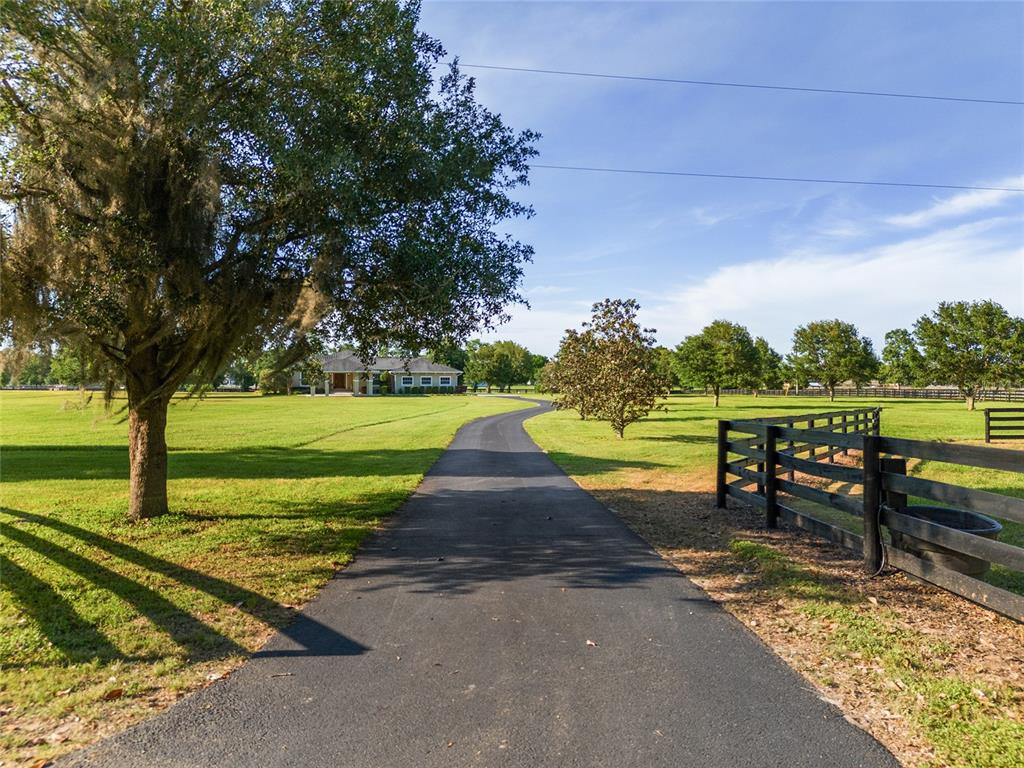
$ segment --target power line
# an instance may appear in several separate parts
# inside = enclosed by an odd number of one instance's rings
[[[944,184],[858,180],[821,178],[787,177],[675,171],[613,168],[546,164],[531,164],[531,168],[592,172],[708,178],[787,182],[796,182],[889,187],[900,187],[973,191],[995,191],[1015,193],[1024,193],[1024,188],[1013,188]]]
[[[570,71],[467,63],[460,63],[460,67],[479,69],[609,79],[705,86],[832,94],[955,102],[1024,106],[1024,101],[1016,100],[990,99],[875,91],[788,86],[720,81],[713,81],[587,72]]]

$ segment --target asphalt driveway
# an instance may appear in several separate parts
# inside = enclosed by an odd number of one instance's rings
[[[356,562],[332,580],[285,634],[277,635],[240,670],[146,722],[61,762],[69,766],[147,766],[428,768],[432,766],[531,766],[719,768],[897,766],[896,760],[871,737],[850,724],[758,640],[565,475],[530,441],[521,424],[541,408],[489,417],[465,426],[388,528],[361,550]]]

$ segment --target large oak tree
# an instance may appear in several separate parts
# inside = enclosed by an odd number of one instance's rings
[[[942,302],[935,311],[918,319],[914,326],[915,341],[923,352],[923,377],[931,383],[955,385],[964,397],[968,410],[975,410],[975,400],[985,386],[1017,386],[1024,378],[1024,318],[1011,316],[1001,305],[990,300],[971,302]]]
[[[741,325],[724,320],[715,320],[696,334],[688,337],[676,347],[676,368],[679,379],[691,386],[710,388],[714,398],[714,406],[719,406],[721,388],[752,388],[758,386],[760,375],[760,360],[755,343],[748,330]]]
[[[797,378],[803,381],[817,381],[827,388],[833,402],[837,385],[851,379],[858,386],[870,380],[879,368],[870,338],[860,336],[856,326],[836,319],[808,323],[795,329],[793,336],[793,347],[788,361]]]
[[[9,207],[0,236],[3,335],[15,346],[59,340],[86,347],[109,363],[126,385],[130,431],[130,514],[137,518],[167,510],[165,429],[169,399],[184,381],[211,381],[240,349],[258,348],[263,341],[302,357],[311,330],[356,341],[366,357],[387,344],[420,350],[502,321],[507,303],[520,300],[518,288],[530,248],[495,230],[501,221],[531,212],[508,194],[526,180],[535,134],[514,132],[475,101],[472,81],[439,64],[444,52],[438,42],[417,31],[419,5],[391,0],[362,3],[321,0],[106,0],[5,0],[0,25],[0,194]]]

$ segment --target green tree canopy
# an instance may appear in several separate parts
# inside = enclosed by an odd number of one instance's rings
[[[762,337],[757,337],[754,341],[754,346],[757,363],[756,367],[755,396],[758,389],[776,389],[781,388],[785,380],[782,356],[771,347],[767,340]]]
[[[502,221],[531,212],[508,192],[526,180],[536,134],[514,132],[475,101],[473,83],[453,64],[434,77],[445,53],[438,42],[417,31],[419,4],[388,0],[359,4],[314,0],[196,0],[186,3],[5,0],[0,45],[0,197],[14,208],[0,235],[0,281],[3,331],[19,346],[59,339],[89,346],[108,360],[125,381],[129,410],[130,516],[143,517],[167,511],[165,423],[169,398],[184,381],[213,381],[239,348],[268,338],[290,350],[288,362],[308,353],[307,336],[316,327],[335,338],[352,338],[367,357],[388,344],[422,350],[503,321],[508,303],[521,300],[517,287],[532,249],[495,230]]]
[[[799,381],[817,381],[827,388],[830,394],[830,400],[834,400],[836,386],[848,379],[859,385],[869,381],[879,367],[870,338],[860,336],[854,325],[836,319],[809,323],[796,329],[793,338],[793,350],[788,359]]]
[[[894,329],[886,333],[881,359],[880,375],[885,382],[902,386],[927,383],[924,359],[911,332],[905,329]]]
[[[676,371],[674,351],[664,346],[659,345],[655,349],[655,369],[661,378],[665,381],[670,389],[679,387],[681,383]]]
[[[935,311],[918,319],[914,327],[915,340],[923,353],[925,376],[930,383],[954,384],[964,397],[969,410],[974,410],[976,398],[983,387],[1018,384],[1024,379],[1024,319],[1012,316],[998,303],[988,300],[973,302],[942,302]]]
[[[658,400],[668,394],[668,383],[657,371],[654,343],[654,330],[641,327],[636,318],[640,305],[634,300],[606,300],[593,305],[591,320],[583,324],[582,331],[569,330],[562,341],[555,370],[558,395],[555,403],[562,408],[575,408],[583,418],[590,416],[609,422],[618,438],[622,438],[627,427],[659,407]]]
[[[687,337],[676,349],[676,370],[680,380],[687,385],[709,389],[713,394],[715,407],[719,405],[721,389],[753,387],[757,384],[759,373],[759,359],[753,340],[748,330],[742,326],[725,320],[716,320],[704,328],[700,333]]]
[[[508,340],[475,346],[470,364],[473,382],[487,382],[488,392],[496,385],[503,392],[514,384],[526,383],[533,374],[531,355],[526,348],[512,341]]]

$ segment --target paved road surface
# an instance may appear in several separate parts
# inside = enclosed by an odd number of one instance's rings
[[[833,768],[898,765],[878,743],[848,723],[756,639],[559,470],[524,433],[521,423],[538,409],[488,417],[465,426],[387,531],[373,539],[352,565],[329,583],[285,635],[278,635],[242,669],[148,721],[61,763],[71,766],[417,768],[444,766],[751,768],[766,766]]]

